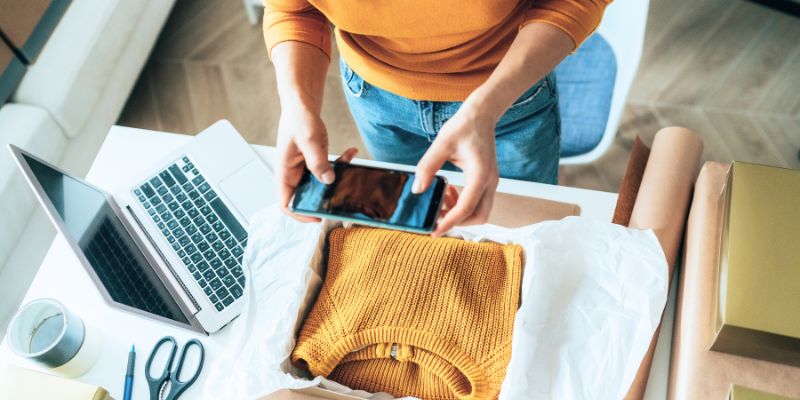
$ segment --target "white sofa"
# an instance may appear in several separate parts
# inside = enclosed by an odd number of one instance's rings
[[[116,121],[172,7],[175,0],[73,0],[36,61],[29,68],[11,99],[0,108],[0,245],[0,336],[27,289],[54,235],[54,231],[17,169],[5,147],[6,143],[12,143],[81,176],[85,175],[109,129]]]

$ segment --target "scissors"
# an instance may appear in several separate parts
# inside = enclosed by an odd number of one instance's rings
[[[150,400],[175,400],[197,379],[202,369],[204,361],[204,348],[201,342],[195,339],[189,340],[183,348],[176,366],[173,370],[173,363],[179,346],[178,345],[175,338],[171,336],[166,336],[158,341],[151,352],[146,363],[145,372],[150,392]],[[200,352],[200,358],[198,366],[192,377],[185,381],[181,381],[180,378],[187,351],[192,346],[196,346]],[[151,376],[151,365],[160,348],[167,343],[171,344],[169,357],[163,370],[159,376],[155,377]]]

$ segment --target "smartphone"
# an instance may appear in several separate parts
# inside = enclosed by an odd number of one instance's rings
[[[331,162],[336,178],[333,184],[327,185],[319,181],[306,169],[290,202],[290,210],[297,214],[322,218],[337,219],[361,224],[420,233],[429,233],[433,231],[440,211],[447,182],[444,177],[436,176],[431,186],[424,193],[414,194],[411,190],[414,179],[414,173],[410,172],[342,163]]]

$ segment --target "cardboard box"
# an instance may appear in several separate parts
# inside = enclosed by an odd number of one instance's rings
[[[717,284],[712,350],[791,365],[800,366],[800,171],[739,162],[734,162],[729,172],[728,181],[723,199],[720,256]]]
[[[19,83],[25,73],[26,67],[15,55],[12,49],[7,46],[3,41],[0,41],[0,107],[9,98]]]
[[[733,385],[731,388],[728,399],[731,400],[791,400],[790,398],[768,393],[763,392],[748,388],[736,385]]]
[[[33,64],[39,54],[69,5],[71,0],[0,0],[0,32],[5,40],[12,46],[20,59],[27,64]]]

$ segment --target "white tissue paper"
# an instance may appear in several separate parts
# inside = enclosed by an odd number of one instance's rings
[[[550,221],[514,229],[485,225],[454,229],[449,235],[471,241],[489,241],[520,244],[525,254],[520,306],[515,318],[511,357],[499,399],[618,399],[624,397],[648,348],[666,302],[668,277],[666,258],[653,232],[632,229],[609,223],[578,217],[569,217],[559,221]],[[261,397],[280,389],[316,386],[362,398],[389,399],[394,397],[384,393],[373,394],[352,389],[321,377],[308,379],[290,364],[290,355],[304,316],[313,303],[324,276],[324,243],[329,230],[342,224],[331,221],[320,224],[300,223],[286,216],[275,206],[261,212],[251,224],[244,262],[248,271],[245,311],[231,324],[231,338],[224,352],[209,367],[204,393],[206,399],[249,399]]]

